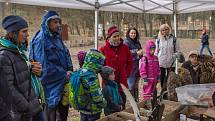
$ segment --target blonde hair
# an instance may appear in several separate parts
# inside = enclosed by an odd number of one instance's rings
[[[161,33],[161,32],[164,28],[168,28],[169,30],[169,34],[168,35],[172,34],[171,33],[171,29],[169,25],[167,24],[162,24],[160,27],[158,35],[158,38],[163,39],[164,37]]]

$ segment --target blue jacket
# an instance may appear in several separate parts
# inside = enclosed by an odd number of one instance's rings
[[[56,32],[57,33],[51,33],[48,28],[48,22],[51,18],[53,16],[58,16],[58,14],[54,15],[48,15],[46,14],[43,19],[43,20],[40,31],[36,33],[36,34],[33,38],[30,44],[30,58],[31,60],[40,62],[42,64],[43,72],[41,77],[39,78],[42,80],[42,84],[44,88],[45,95],[46,101],[49,107],[55,107],[59,102],[61,98],[64,88],[64,86],[66,82],[66,72],[70,70],[72,70],[73,67],[70,55],[68,50],[65,45],[64,45],[60,34]]]

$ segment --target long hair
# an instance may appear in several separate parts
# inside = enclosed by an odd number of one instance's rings
[[[138,40],[139,40],[139,33],[135,27],[131,27],[131,29],[130,27],[126,33],[126,38],[130,38],[129,34],[131,30],[135,30],[136,32],[136,37],[133,39]]]
[[[172,32],[172,31],[169,25],[167,24],[162,24],[160,27],[158,35],[158,38],[163,39],[164,39],[164,37],[161,33],[162,30],[167,27],[169,30],[169,34],[168,34],[169,36]]]
[[[6,33],[6,34],[4,38],[10,41],[14,44],[17,45],[19,43],[17,42],[18,34],[20,32],[10,32]]]

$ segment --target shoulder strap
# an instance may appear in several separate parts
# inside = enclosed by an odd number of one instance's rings
[[[160,40],[158,37],[157,42],[157,48],[159,48]]]
[[[142,56],[144,57],[146,62],[146,66],[148,66],[148,60],[147,56]]]
[[[175,36],[172,35],[173,39],[174,52],[175,54],[176,50],[176,40],[177,40]]]

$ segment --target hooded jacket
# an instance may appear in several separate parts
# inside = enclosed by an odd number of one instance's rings
[[[123,40],[121,38],[121,43],[117,46],[115,47],[111,46],[108,40],[107,38],[105,45],[104,46],[100,48],[100,50],[105,56],[106,57],[104,66],[109,66],[115,69],[115,78],[118,85],[121,83],[127,87],[128,87],[127,80],[128,76],[129,76],[133,65],[133,61],[132,56],[129,49],[127,45],[123,44]],[[120,85],[119,87],[119,91],[122,91],[122,89]]]
[[[106,101],[103,97],[103,95],[101,91],[100,85],[98,77],[98,74],[103,66],[105,58],[98,50],[94,49],[90,49],[90,50],[86,55],[81,71],[81,81],[85,92],[89,98],[84,102],[87,103],[87,107],[84,109],[79,111],[85,114],[94,114],[101,113],[103,108],[105,107],[107,102]]]
[[[49,107],[55,107],[59,102],[61,98],[64,88],[64,86],[66,82],[66,75],[67,71],[72,70],[73,67],[69,51],[63,43],[60,33],[56,32],[50,32],[48,25],[49,20],[53,19],[53,17],[58,17],[59,20],[59,15],[55,12],[51,11],[46,14],[43,19],[40,31],[36,33],[36,34],[33,38],[30,44],[30,58],[31,60],[40,62],[42,64],[43,72],[41,78],[44,89],[45,94],[46,102]]]
[[[155,46],[155,43],[152,41],[147,41],[146,48],[146,56],[142,57],[139,62],[139,67],[140,75],[142,79],[147,79],[148,81],[150,80],[154,80],[156,81],[160,74],[160,69],[158,60],[157,56],[150,54],[150,48],[153,46]]]

